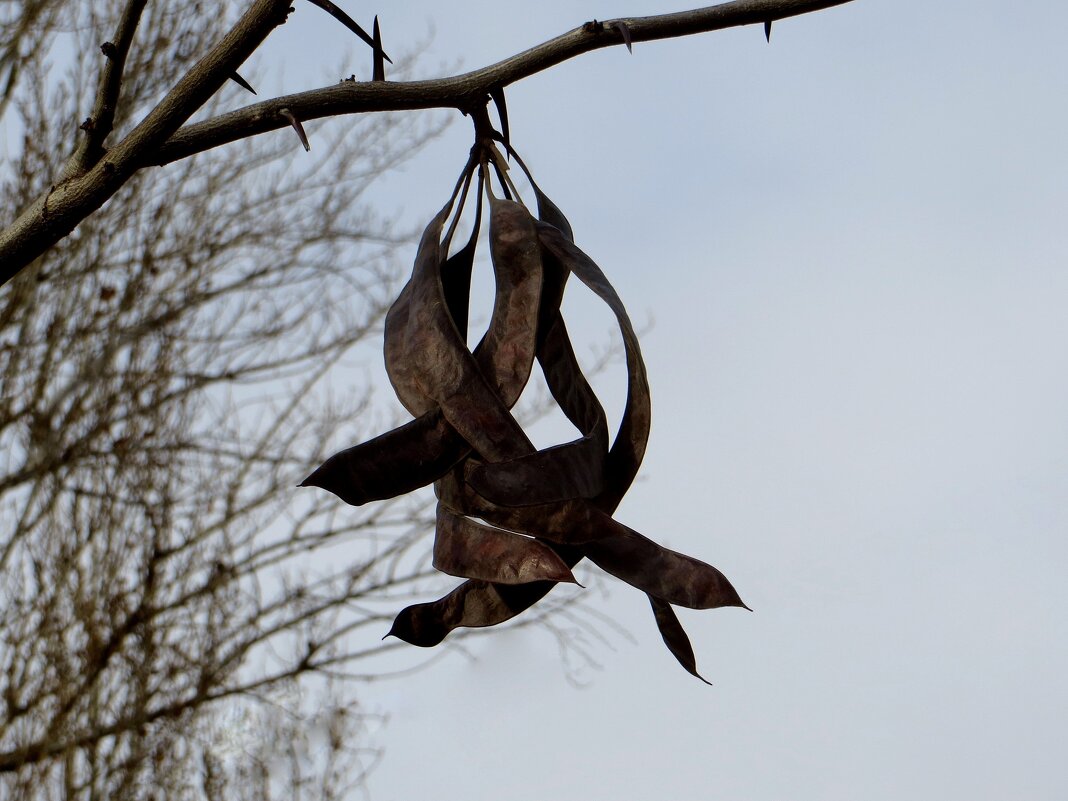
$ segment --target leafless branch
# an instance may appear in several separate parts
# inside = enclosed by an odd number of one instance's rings
[[[259,103],[213,119],[178,130],[230,76],[276,25],[284,21],[289,0],[257,0],[230,32],[177,85],[152,112],[86,174],[53,185],[0,234],[0,284],[4,282],[69,233],[78,222],[96,210],[139,170],[149,164],[164,164],[228,143],[292,124],[291,117],[303,121],[344,114],[434,108],[470,109],[484,102],[490,92],[557,65],[580,54],[615,45],[686,36],[743,25],[759,24],[843,4],[851,0],[741,0],[679,13],[587,23],[571,31],[496,64],[458,76],[436,80],[404,82],[350,82]]]
[[[103,143],[112,131],[127,55],[147,0],[128,0],[119,20],[114,42],[106,42],[100,47],[106,59],[101,75],[100,84],[92,114],[81,125],[84,135],[78,148],[68,163],[61,181],[83,174],[100,159],[104,152]]]

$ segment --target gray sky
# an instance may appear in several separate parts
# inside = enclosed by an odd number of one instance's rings
[[[513,143],[575,227],[577,242],[601,264],[636,319],[655,321],[643,340],[654,396],[653,436],[643,472],[616,516],[651,537],[722,568],[754,610],[681,611],[710,688],[685,675],[662,646],[643,595],[610,578],[586,590],[590,605],[627,627],[635,642],[604,628],[610,645],[589,643],[601,670],[580,670],[581,690],[569,683],[552,635],[535,629],[499,633],[418,674],[361,690],[366,706],[390,716],[378,735],[386,756],[369,781],[374,799],[730,799],[734,801],[942,799],[1057,801],[1068,797],[1068,541],[1068,74],[1063,40],[1068,14],[1065,3],[857,1],[847,6],[775,24],[770,47],[757,27],[588,54],[509,89]],[[379,12],[387,49],[398,50],[434,25],[434,42],[420,63],[427,75],[486,65],[593,18],[660,13],[686,8],[664,0],[570,3],[420,2],[349,9],[362,23]],[[426,221],[445,201],[470,145],[470,124],[455,114],[452,129],[391,183],[380,203]],[[324,14],[303,7],[279,37],[317,36],[320,52],[339,54],[349,43]],[[579,297],[568,298],[569,323],[589,345],[605,341],[612,319]],[[338,60],[311,54],[283,77],[290,91],[322,84]],[[618,415],[623,387],[618,370],[597,383]]]

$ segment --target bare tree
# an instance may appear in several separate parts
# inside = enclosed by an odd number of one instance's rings
[[[365,387],[327,396],[320,380],[338,362],[358,360],[358,345],[376,334],[400,274],[395,253],[410,237],[373,213],[365,199],[378,177],[433,135],[437,122],[376,114],[345,128],[315,131],[324,146],[295,160],[291,141],[192,158],[166,171],[140,172],[79,229],[34,260],[0,295],[0,733],[0,797],[15,799],[293,797],[294,787],[316,797],[336,797],[369,763],[359,707],[334,681],[381,672],[368,658],[393,646],[377,641],[396,605],[426,583],[425,511],[417,501],[351,511],[306,493],[293,505],[293,488],[330,445],[367,433],[354,425],[369,402]],[[3,167],[0,215],[11,217],[62,170],[93,88],[99,32],[114,26],[121,3],[4,3],[0,71],[8,132],[17,132],[22,149]],[[114,126],[121,131],[210,44],[216,10],[184,2],[153,5],[145,10],[145,41],[131,51]],[[62,40],[73,61],[49,63],[50,48]],[[211,102],[234,102],[237,84]],[[350,637],[375,624],[378,637]]]

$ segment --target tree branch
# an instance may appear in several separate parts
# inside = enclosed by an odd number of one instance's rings
[[[284,22],[289,11],[289,0],[256,0],[248,11],[211,51],[192,68],[146,117],[103,158],[86,173],[53,186],[0,234],[0,285],[6,282],[50,247],[68,235],[79,222],[101,206],[136,172],[144,166],[145,154],[153,153],[228,80],[229,74],[248,58],[276,26]]]
[[[456,108],[465,111],[484,102],[491,89],[506,86],[587,52],[624,43],[621,24],[629,31],[632,42],[674,38],[789,17],[843,4],[851,0],[740,0],[679,13],[588,23],[498,63],[462,75],[432,80],[404,82],[348,82],[265,101],[209,120],[183,127],[152,156],[152,164],[163,165],[242,138],[289,126],[281,111],[287,109],[302,121],[344,114],[436,108]]]
[[[178,128],[189,118],[282,20],[289,0],[258,0],[229,34],[172,91],[149,116],[83,177],[55,186],[0,235],[0,285],[69,232],[115,193],[137,170],[150,165],[163,165],[233,141],[291,125],[284,109],[300,120],[357,113],[451,107],[466,111],[484,103],[491,89],[503,87],[587,52],[615,45],[678,37],[785,18],[840,5],[851,0],[740,0],[685,12],[587,23],[562,35],[488,67],[444,79],[395,83],[383,81],[349,82],[258,103],[211,120]]]

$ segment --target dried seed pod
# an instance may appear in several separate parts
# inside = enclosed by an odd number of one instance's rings
[[[696,660],[690,641],[670,604],[651,595],[649,599],[659,631],[666,646],[679,663],[692,675],[696,677],[706,684],[711,684],[699,674],[696,667]]]
[[[418,367],[411,357],[412,344],[409,340],[408,334],[413,315],[420,318],[426,314],[425,310],[417,310],[413,303],[413,297],[417,280],[427,281],[432,279],[440,263],[440,238],[444,223],[452,209],[453,201],[451,198],[426,227],[421,237],[411,277],[387,312],[385,320],[384,349],[386,370],[397,397],[413,416],[419,416],[437,406],[421,389]],[[437,348],[460,347],[458,332],[455,338],[444,338]]]
[[[481,372],[495,389],[503,404],[510,408],[515,404],[527,382],[535,357],[538,315],[543,278],[540,249],[533,219],[525,207],[514,201],[498,199],[490,195],[490,242],[496,288],[494,305],[488,330],[475,350],[475,357]]]
[[[450,504],[497,526],[569,546],[579,546],[585,556],[607,572],[649,594],[679,606],[698,609],[744,605],[734,589],[720,571],[704,562],[663,547],[619,522],[592,504],[582,500],[514,508],[497,506],[462,488],[445,499]]]
[[[397,497],[433,483],[469,453],[470,447],[445,420],[440,409],[435,408],[405,425],[333,455],[302,482],[299,486],[316,486],[332,492],[351,505],[361,505],[371,501]]]
[[[550,392],[568,418],[583,435],[580,439],[509,461],[486,464],[472,460],[468,465],[466,479],[477,492],[494,503],[509,506],[531,505],[577,498],[594,498],[604,490],[604,465],[608,439],[607,423],[603,408],[582,372],[572,348],[560,310],[564,290],[569,272],[553,255],[543,250],[541,260],[543,281],[538,312],[537,335],[537,356]],[[538,200],[539,218],[571,236],[571,227],[561,211],[532,181]],[[525,164],[516,156],[517,161],[525,171]]]
[[[441,272],[442,290],[445,301],[461,339],[467,341],[470,296],[471,281],[478,237],[481,228],[483,183],[480,175],[475,205],[475,217],[468,241],[463,248],[448,258],[442,268]],[[453,229],[446,236],[446,246],[450,245]],[[467,185],[460,201],[461,209],[466,198]]]
[[[425,230],[411,279],[398,300],[396,317],[387,316],[387,336],[392,334],[401,345],[387,348],[387,370],[401,400],[413,414],[420,414],[439,405],[446,419],[471,446],[486,458],[494,460],[513,458],[531,452],[533,448],[523,431],[484,376],[457,329],[446,300],[441,277],[440,239],[441,229],[451,207],[451,201]],[[401,337],[402,316],[406,311],[407,320]]]
[[[577,583],[569,568],[553,550],[535,539],[501,529],[487,526],[451,511],[443,504],[438,504],[433,563],[435,568],[451,575],[488,581],[503,584],[520,584],[544,580],[556,582]]]
[[[578,248],[556,227],[538,222],[537,227],[542,246],[609,306],[615,315],[623,338],[628,370],[628,392],[622,421],[606,461],[607,484],[605,493],[598,501],[601,508],[614,510],[632,483],[642,461],[648,440],[651,418],[651,403],[647,375],[636,332],[618,295],[597,264]]]

